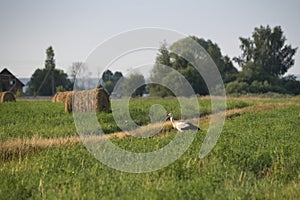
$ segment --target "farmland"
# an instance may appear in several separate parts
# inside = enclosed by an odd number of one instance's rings
[[[70,199],[238,199],[300,199],[300,193],[300,102],[299,96],[292,98],[227,98],[227,116],[225,125],[216,146],[208,156],[200,159],[199,153],[207,128],[207,119],[210,113],[210,102],[208,98],[199,99],[201,113],[200,126],[202,130],[198,132],[191,146],[177,161],[162,169],[148,173],[134,174],[117,171],[101,163],[90,154],[82,144],[77,135],[72,114],[65,113],[63,103],[53,103],[49,101],[20,101],[0,104],[0,181],[0,199],[53,199],[57,198]],[[147,125],[150,121],[148,114],[150,106],[157,104],[161,105],[178,119],[180,115],[180,109],[177,99],[133,99],[130,103],[130,113],[134,121],[141,126]],[[145,139],[131,137],[120,138],[114,136],[111,140],[121,148],[139,152],[150,151],[166,144],[178,133],[170,128],[164,130],[164,136]],[[105,133],[109,134],[121,131],[114,122],[112,113],[98,113],[97,117]]]

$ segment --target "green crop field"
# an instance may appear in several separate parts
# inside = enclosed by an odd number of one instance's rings
[[[227,103],[228,112],[221,136],[213,150],[205,158],[199,158],[199,152],[207,130],[206,121],[211,111],[209,98],[198,99],[201,113],[200,124],[202,130],[198,132],[193,142],[186,152],[177,160],[168,166],[153,172],[136,174],[118,171],[103,164],[91,155],[78,138],[75,127],[72,114],[64,112],[64,105],[60,103],[53,103],[49,101],[20,101],[0,104],[0,199],[152,199],[300,199],[300,98],[228,98]],[[131,116],[138,125],[145,126],[151,122],[148,114],[150,106],[160,104],[169,112],[173,112],[176,120],[180,117],[180,107],[176,99],[132,99],[129,108]],[[129,149],[135,152],[144,152],[157,149],[170,142],[177,133],[172,128],[165,130],[163,137],[154,137],[143,139],[128,137],[121,139],[117,137],[112,138],[113,143],[124,149]],[[121,131],[114,121],[112,113],[98,113],[97,117],[105,133],[109,134]]]

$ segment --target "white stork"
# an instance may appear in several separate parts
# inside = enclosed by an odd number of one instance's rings
[[[166,120],[170,120],[173,126],[173,128],[177,129],[180,133],[181,132],[189,130],[200,130],[200,128],[188,122],[180,121],[174,121],[173,116],[173,114],[171,113],[169,113],[166,118]]]

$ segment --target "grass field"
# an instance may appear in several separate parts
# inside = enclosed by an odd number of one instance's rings
[[[179,159],[167,167],[150,173],[133,174],[117,171],[106,166],[93,157],[82,144],[77,135],[72,114],[63,112],[63,104],[44,101],[22,101],[0,104],[0,199],[147,199],[300,199],[300,98],[279,98],[275,99],[247,98],[228,98],[227,105],[228,111],[225,125],[216,146],[208,156],[202,159],[198,156],[207,128],[206,124],[210,113],[210,102],[208,98],[199,99],[202,126],[191,146]],[[179,106],[176,99],[135,99],[130,102],[130,113],[135,122],[140,125],[147,125],[150,121],[148,111],[151,106],[157,104],[163,105],[166,110],[175,114],[175,118],[179,118],[180,114]],[[156,149],[168,143],[178,133],[170,128],[165,130],[163,137],[154,137],[142,140],[134,137],[112,138],[113,142],[122,148],[140,152]],[[121,131],[114,122],[112,113],[99,113],[98,118],[105,133],[113,133]]]

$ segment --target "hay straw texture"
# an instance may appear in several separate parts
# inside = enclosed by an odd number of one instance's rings
[[[94,111],[98,112],[105,111],[109,111],[111,107],[110,100],[108,95],[105,90],[101,88],[100,88],[95,89],[82,91],[75,91],[73,94],[72,92],[67,95],[65,102],[65,111],[68,112],[72,112],[73,109],[76,112],[83,112]]]
[[[0,101],[1,103],[10,101],[15,102],[16,102],[16,99],[13,93],[9,92],[0,92]]]
[[[67,94],[65,101],[65,112],[72,112],[72,97],[74,93],[72,92],[71,92]]]
[[[52,98],[52,102],[65,102],[66,98],[69,93],[72,93],[72,91],[67,91],[65,92],[57,92]]]

